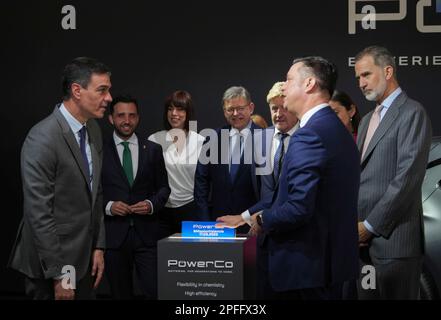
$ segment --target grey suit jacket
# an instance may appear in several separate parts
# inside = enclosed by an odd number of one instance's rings
[[[424,250],[424,240],[421,189],[426,167],[432,134],[430,121],[422,105],[408,97],[403,91],[394,101],[381,121],[371,140],[361,163],[361,177],[358,207],[359,221],[366,220],[380,236],[372,238],[369,249],[370,255],[379,258],[390,258],[413,257],[421,255]],[[363,118],[360,125],[357,144],[361,152],[373,110]]]
[[[101,185],[102,145],[101,131],[95,120],[88,120],[87,127],[93,163],[93,191],[89,187],[85,168],[78,143],[66,120],[59,110],[57,105],[53,113],[33,127],[28,134],[22,147],[21,160],[21,169],[24,201],[23,216],[8,265],[31,278],[46,279],[61,276],[63,265],[74,265],[77,280],[81,279],[90,268],[92,249],[105,247],[104,221]]]

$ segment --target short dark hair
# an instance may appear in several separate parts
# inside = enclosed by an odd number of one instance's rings
[[[71,96],[71,87],[73,83],[79,83],[83,88],[87,88],[91,78],[92,74],[106,74],[111,75],[110,69],[105,65],[97,60],[93,58],[87,57],[79,57],[74,59],[68,64],[64,68],[62,75],[62,96],[63,100],[68,100]]]
[[[139,109],[137,100],[132,96],[128,94],[122,94],[120,95],[119,95],[114,98],[113,99],[109,106],[109,113],[112,114],[113,114],[114,110],[114,106],[118,103],[122,102],[125,103],[133,103],[136,107],[137,112],[139,115]]]
[[[169,130],[172,128],[168,120],[168,115],[167,117],[169,107],[177,107],[181,108],[186,111],[186,117],[184,127],[185,130],[189,130],[189,121],[193,119],[194,114],[193,101],[190,93],[184,90],[177,90],[170,95],[165,99],[163,117],[163,123],[165,130]]]
[[[355,56],[355,63],[361,59],[366,56],[371,56],[373,59],[376,66],[383,68],[387,66],[391,66],[394,70],[393,74],[396,80],[397,78],[397,70],[395,60],[393,55],[387,48],[379,46],[373,45],[375,46],[370,46],[364,49]]]
[[[308,68],[309,73],[310,73],[318,80],[318,84],[319,88],[323,90],[328,92],[330,97],[333,94],[338,76],[337,67],[331,62],[322,57],[318,56],[308,56],[294,59],[293,64],[299,63],[303,63],[304,67]]]
[[[355,109],[355,112],[351,119],[351,122],[354,133],[358,133],[358,127],[361,120],[361,117],[357,107],[351,98],[348,94],[342,91],[336,90],[334,90],[334,92],[330,100],[333,101],[339,102],[347,111],[351,110],[351,106],[353,105]]]

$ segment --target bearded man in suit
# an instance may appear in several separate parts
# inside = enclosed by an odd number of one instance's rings
[[[376,289],[359,287],[358,293],[360,299],[417,299],[419,292],[419,280],[421,273],[424,248],[423,213],[422,209],[421,188],[427,162],[431,139],[431,124],[426,112],[420,103],[409,98],[398,84],[394,57],[385,47],[371,46],[360,52],[355,59],[355,74],[361,89],[367,100],[376,102],[376,108],[365,116],[360,123],[357,144],[361,153],[361,178],[358,207],[360,255],[363,265],[371,265],[375,267]]]

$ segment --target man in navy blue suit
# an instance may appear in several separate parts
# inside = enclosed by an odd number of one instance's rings
[[[217,130],[215,137],[207,137],[204,147],[210,147],[203,150],[196,169],[194,195],[201,220],[212,220],[229,213],[240,213],[252,206],[259,200],[260,182],[256,176],[256,168],[253,159],[253,136],[256,129],[261,129],[252,122],[250,117],[254,109],[254,105],[246,88],[233,86],[226,90],[223,96],[223,108],[225,118],[229,124]],[[239,233],[246,232],[250,229],[246,226],[238,229]],[[211,189],[211,204],[208,202]],[[211,160],[205,162],[202,158]]]
[[[337,74],[335,66],[319,56],[295,59],[282,89],[285,97],[284,107],[300,119],[300,127],[292,137],[282,168],[279,183],[272,206],[252,216],[252,234],[257,234],[263,231],[268,235],[265,244],[269,250],[268,261],[269,281],[277,299],[340,299],[343,282],[356,278],[358,270],[357,199],[360,176],[359,155],[353,139],[328,104],[336,84]]]
[[[115,129],[112,138],[104,144],[102,179],[105,210],[106,247],[105,258],[106,267],[105,271],[108,278],[113,299],[133,299],[133,277],[132,273],[135,265],[140,286],[147,299],[155,299],[157,294],[156,273],[157,266],[156,249],[158,237],[158,214],[166,203],[170,192],[161,146],[146,139],[140,140],[134,132],[139,124],[138,104],[136,100],[129,96],[120,96],[115,98],[110,106],[109,120]]]

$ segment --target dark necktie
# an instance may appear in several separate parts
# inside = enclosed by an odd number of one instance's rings
[[[129,142],[125,141],[120,144],[122,144],[124,148],[123,153],[123,168],[127,178],[130,186],[132,186],[133,182],[133,168],[131,152],[129,146]]]
[[[285,138],[288,137],[288,134],[279,132],[278,134],[280,138],[280,142],[278,147],[275,153],[274,160],[274,169],[273,173],[275,182],[277,183],[279,178],[285,152],[285,148],[284,143]]]
[[[89,186],[90,188],[91,177],[90,175],[89,162],[86,151],[86,135],[87,131],[86,126],[84,126],[80,129],[79,133],[80,141],[80,149],[83,160],[84,165],[86,170],[86,175],[88,179]]]
[[[242,152],[243,137],[242,135],[238,133],[238,138],[239,138],[234,147],[231,156],[230,172],[230,176],[231,182],[234,182],[236,176],[238,171],[239,171],[240,163],[242,159],[242,155],[241,150]]]

